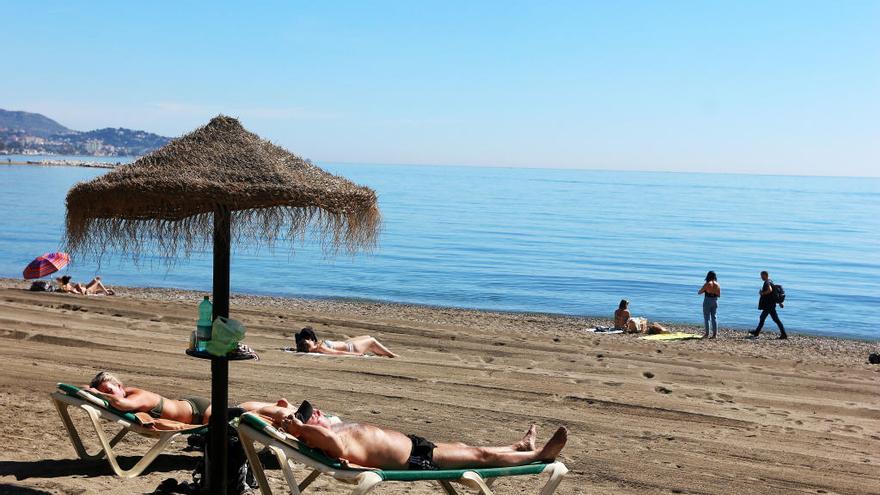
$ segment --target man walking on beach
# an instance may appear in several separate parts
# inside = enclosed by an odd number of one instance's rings
[[[780,334],[779,339],[788,339],[783,324],[779,318],[776,309],[776,299],[773,293],[775,287],[767,271],[761,271],[760,276],[763,281],[763,286],[759,292],[760,296],[758,307],[762,312],[760,316],[759,323],[755,330],[749,332],[750,338],[757,338],[761,331],[768,315],[769,315],[779,328]],[[780,303],[780,307],[784,307],[784,303]]]

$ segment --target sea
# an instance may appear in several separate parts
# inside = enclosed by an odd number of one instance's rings
[[[233,293],[391,302],[492,310],[610,317],[622,298],[629,299],[631,313],[661,322],[702,324],[702,296],[696,295],[708,270],[715,270],[723,290],[717,314],[721,327],[753,329],[759,316],[757,305],[762,269],[788,294],[780,315],[789,332],[875,340],[880,338],[880,178],[862,178],[602,171],[539,168],[509,168],[321,163],[322,168],[377,190],[384,223],[376,250],[353,255],[326,256],[314,239],[283,241],[272,249],[256,246],[233,246],[231,284]],[[107,173],[107,169],[8,165],[3,162],[42,157],[0,157],[0,277],[18,278],[33,257],[63,248],[65,194],[72,185]],[[74,258],[63,272],[82,282],[99,273],[109,285],[183,288],[211,292],[211,252],[200,252],[171,266],[151,257],[135,265],[121,253],[110,253],[101,261]],[[776,329],[768,318],[766,329]],[[120,157],[103,159],[114,164]]]

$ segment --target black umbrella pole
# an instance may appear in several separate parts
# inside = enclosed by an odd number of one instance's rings
[[[210,441],[208,484],[211,494],[227,494],[227,439],[228,417],[227,411],[228,399],[228,359],[215,357],[211,360],[212,376],[211,398],[212,408],[209,431]],[[229,317],[229,311],[231,234],[229,208],[221,207],[215,211],[214,218],[213,267],[213,317]]]

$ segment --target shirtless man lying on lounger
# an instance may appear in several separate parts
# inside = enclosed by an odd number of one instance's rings
[[[568,430],[564,427],[559,427],[549,441],[540,449],[535,449],[536,425],[532,425],[521,440],[511,445],[496,447],[477,447],[459,443],[433,443],[423,438],[363,423],[333,422],[318,409],[314,409],[308,401],[304,401],[294,413],[290,407],[282,407],[280,400],[277,405],[264,407],[254,411],[260,414],[272,418],[274,425],[283,429],[310,447],[318,449],[350,466],[389,469],[427,470],[487,467],[505,467],[522,465],[537,461],[552,461],[559,455],[567,440]]]
[[[146,412],[152,417],[158,419],[166,419],[188,424],[208,424],[211,416],[211,405],[210,400],[198,397],[190,397],[177,400],[169,399],[153,392],[138,388],[124,386],[120,380],[109,372],[101,371],[95,376],[86,390],[108,401],[111,406],[121,411],[130,412]],[[247,402],[237,406],[248,412],[269,406],[277,406],[277,403],[255,402]]]

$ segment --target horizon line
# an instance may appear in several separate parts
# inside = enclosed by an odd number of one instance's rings
[[[689,174],[710,175],[741,175],[771,177],[835,178],[870,179],[880,179],[880,174],[873,176],[850,175],[801,174],[742,172],[707,171],[661,170],[627,169],[623,170],[599,168],[573,167],[559,167],[526,165],[522,166],[483,164],[420,163],[386,162],[388,163],[370,162],[336,161],[331,160],[311,160],[317,163],[347,165],[370,165],[432,167],[467,168],[495,168],[541,170],[572,170],[596,172],[637,173]]]

